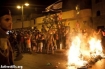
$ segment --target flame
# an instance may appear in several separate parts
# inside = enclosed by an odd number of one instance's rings
[[[79,36],[75,36],[72,41],[71,44],[70,49],[68,51],[68,65],[73,66],[79,67],[84,66],[88,63],[88,60],[84,60],[84,54],[86,58],[90,59],[91,57],[95,57],[94,58],[98,56],[98,55],[103,56],[102,48],[101,44],[101,40],[96,38],[97,37],[92,37],[86,41],[81,39],[83,39],[83,37]],[[89,43],[88,44],[89,49],[83,48],[87,46],[84,45],[86,45],[85,43]],[[86,57],[87,54],[88,57]]]
[[[91,37],[89,41],[90,49],[91,54],[95,55],[93,56],[95,57],[99,55],[103,56],[101,55],[103,55],[102,51],[101,40],[97,39],[93,37]]]
[[[79,66],[83,66],[85,61],[82,60],[80,49],[81,40],[79,36],[74,37],[74,40],[73,40],[69,51],[68,52],[69,56],[68,54],[68,65],[74,65]]]

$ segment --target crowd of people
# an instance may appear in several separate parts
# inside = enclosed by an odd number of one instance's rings
[[[39,53],[48,53],[46,54],[50,53],[54,54],[54,51],[61,48],[59,47],[62,46],[62,48],[67,49],[71,48],[70,47],[70,44],[72,40],[73,36],[74,36],[80,33],[84,39],[83,39],[84,41],[88,39],[90,36],[94,36],[92,37],[96,36],[100,39],[102,39],[102,45],[104,45],[104,31],[102,30],[97,31],[91,30],[92,31],[86,30],[76,30],[74,27],[70,32],[70,28],[68,27],[62,27],[64,28],[59,27],[59,28],[55,30],[56,29],[52,29],[52,28],[45,32],[41,31],[39,31],[39,30],[35,28],[36,29],[29,29],[11,30],[13,31],[9,33],[9,38],[11,45],[13,49],[13,51],[17,50],[18,51],[18,55],[25,52],[30,53],[34,52]]]
[[[50,53],[54,54],[54,51],[58,49],[62,40],[63,40],[63,32],[64,34],[63,30],[62,33],[60,29],[58,34],[58,31],[57,31],[53,29],[49,29],[49,30],[45,32],[39,31],[39,30],[35,28],[36,29],[24,29],[20,30],[22,29],[18,30],[13,30],[8,32],[10,33],[8,33],[10,42],[14,52],[16,49],[18,51],[18,55],[25,52],[30,53],[34,52],[39,53],[45,53],[49,54]]]

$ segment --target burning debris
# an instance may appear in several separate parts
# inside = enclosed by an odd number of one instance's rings
[[[104,58],[105,58],[104,54],[103,53],[101,44],[101,40],[100,40],[95,37],[89,37],[88,41],[87,39],[85,43],[84,41],[86,40],[81,40],[84,38],[82,36],[78,35],[79,36],[75,36],[72,41],[71,44],[70,49],[68,51],[68,65],[66,66],[70,67],[67,69],[87,69],[91,67],[93,66],[91,65],[93,65],[98,61]],[[75,68],[70,68],[73,67]]]

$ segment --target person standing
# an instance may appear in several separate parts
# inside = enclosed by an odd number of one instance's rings
[[[53,30],[51,28],[48,32],[47,39],[47,54],[49,54],[51,50],[51,55],[52,54],[54,54],[54,39]]]
[[[14,65],[13,58],[13,51],[9,41],[8,36],[6,33],[8,31],[12,29],[12,18],[10,10],[5,8],[2,8],[0,11],[0,65],[8,65],[9,66]]]

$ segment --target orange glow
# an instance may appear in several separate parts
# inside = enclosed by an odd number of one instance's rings
[[[87,62],[83,61],[81,54],[80,47],[81,41],[79,37],[80,36],[78,36],[74,37],[74,40],[72,42],[72,44],[69,51],[68,52],[68,65],[73,65],[78,66],[76,67],[82,66]]]
[[[101,55],[103,55],[102,51],[101,40],[97,39],[93,37],[91,37],[89,41],[90,49],[91,54],[95,55],[93,56],[95,57],[99,55],[103,56]]]
[[[17,8],[20,9],[22,7],[18,5]]]
[[[103,57],[105,57],[103,55],[101,43],[101,40],[100,40],[95,37],[90,37],[90,39],[85,38],[88,39],[86,41],[82,39],[84,38],[79,35],[78,36],[74,36],[74,38],[73,38],[71,43],[70,50],[69,48],[67,55],[68,53],[68,64],[70,67],[69,68],[70,69],[71,66],[72,67],[72,66],[77,67],[73,69],[75,69],[82,66],[85,66],[88,62],[89,59],[94,58],[95,58],[99,55]]]

